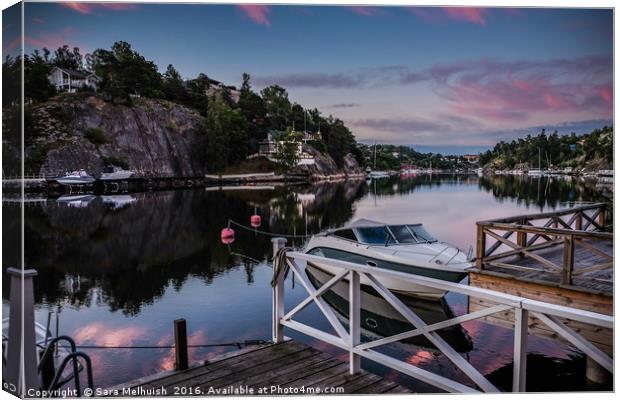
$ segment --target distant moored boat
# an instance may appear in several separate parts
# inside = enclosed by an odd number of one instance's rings
[[[93,183],[96,180],[84,170],[78,170],[66,173],[65,175],[56,179],[57,182],[64,185],[85,185]]]

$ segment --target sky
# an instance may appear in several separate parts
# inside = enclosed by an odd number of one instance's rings
[[[53,49],[64,44],[79,47],[84,55],[98,48],[109,49],[115,41],[124,40],[148,59],[153,60],[162,72],[172,63],[184,78],[192,78],[203,72],[213,79],[239,86],[243,72],[251,74],[253,88],[257,91],[271,84],[279,84],[288,90],[290,99],[308,108],[318,108],[325,115],[331,114],[344,120],[360,141],[414,145],[425,150],[460,154],[481,151],[498,142],[537,133],[542,129],[581,133],[613,123],[613,14],[611,9],[426,7],[309,6],[95,3],[25,3],[25,49],[27,53],[42,47]],[[19,52],[19,26],[12,24],[6,10],[3,17],[3,55]]]

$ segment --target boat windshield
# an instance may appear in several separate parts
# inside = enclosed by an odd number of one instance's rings
[[[426,230],[421,224],[418,224],[414,225],[408,225],[409,229],[418,240],[418,241],[431,243],[437,241],[437,239],[435,238],[429,233]]]
[[[394,243],[394,239],[385,226],[378,226],[374,227],[366,227],[356,228],[356,233],[359,238],[360,242],[364,243],[373,244],[385,244]]]

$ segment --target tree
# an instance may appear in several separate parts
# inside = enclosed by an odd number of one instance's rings
[[[261,94],[265,104],[267,121],[269,129],[283,131],[288,127],[289,116],[291,112],[291,104],[288,98],[288,94],[285,89],[277,85],[273,85],[262,89]]]
[[[169,64],[166,71],[163,75],[163,92],[167,100],[173,101],[184,104],[186,104],[188,99],[181,75],[179,73],[173,66],[174,65]]]
[[[163,81],[154,62],[147,60],[141,55],[132,49],[129,43],[121,41],[113,44],[111,51],[98,49],[88,58],[88,67],[103,79],[99,89],[113,98],[120,97],[128,98],[130,94],[156,98],[163,98]]]
[[[52,65],[57,66],[61,68],[72,69],[78,71],[83,70],[83,58],[78,47],[75,47],[71,50],[68,45],[64,45],[58,48],[54,53],[54,56],[52,60]]]
[[[220,171],[229,165],[237,164],[247,156],[247,132],[243,116],[239,110],[233,109],[220,98],[211,98],[205,119],[200,124],[199,128],[202,138],[200,146],[201,158],[208,166],[208,170],[212,172]]]
[[[302,133],[294,131],[290,128],[288,128],[285,134],[276,143],[276,152],[274,157],[279,165],[280,164],[286,171],[288,171],[297,166],[300,158],[300,152]]]
[[[259,141],[265,138],[268,130],[267,124],[265,103],[261,97],[251,90],[250,75],[244,72],[243,77],[243,82],[241,88],[239,101],[236,105],[242,113],[247,123],[248,131],[249,148],[252,153],[257,151]]]

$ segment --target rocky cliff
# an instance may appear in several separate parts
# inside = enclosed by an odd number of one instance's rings
[[[202,176],[205,172],[205,165],[198,163],[194,154],[197,135],[196,127],[201,118],[196,111],[167,101],[147,99],[135,99],[132,107],[105,102],[96,96],[64,95],[32,108],[30,120],[31,140],[26,141],[26,164],[37,173],[56,175],[66,171],[82,168],[94,176],[99,176],[105,164],[113,164],[137,171],[139,176]]]
[[[134,99],[131,106],[107,102],[96,96],[81,94],[66,94],[54,98],[47,102],[26,107],[26,171],[31,174],[57,176],[71,170],[84,169],[93,176],[99,177],[105,165],[110,164],[136,171],[138,176],[175,177],[200,177],[206,174],[209,160],[201,160],[196,151],[199,140],[198,125],[201,120],[200,114],[196,111],[169,101],[144,98]],[[352,155],[346,155],[343,168],[339,168],[332,158],[306,145],[305,150],[315,157],[315,165],[297,167],[298,172],[304,172],[316,177],[340,175],[353,175],[362,171]],[[19,157],[18,144],[11,146],[5,142],[5,147],[11,147],[15,159]]]

